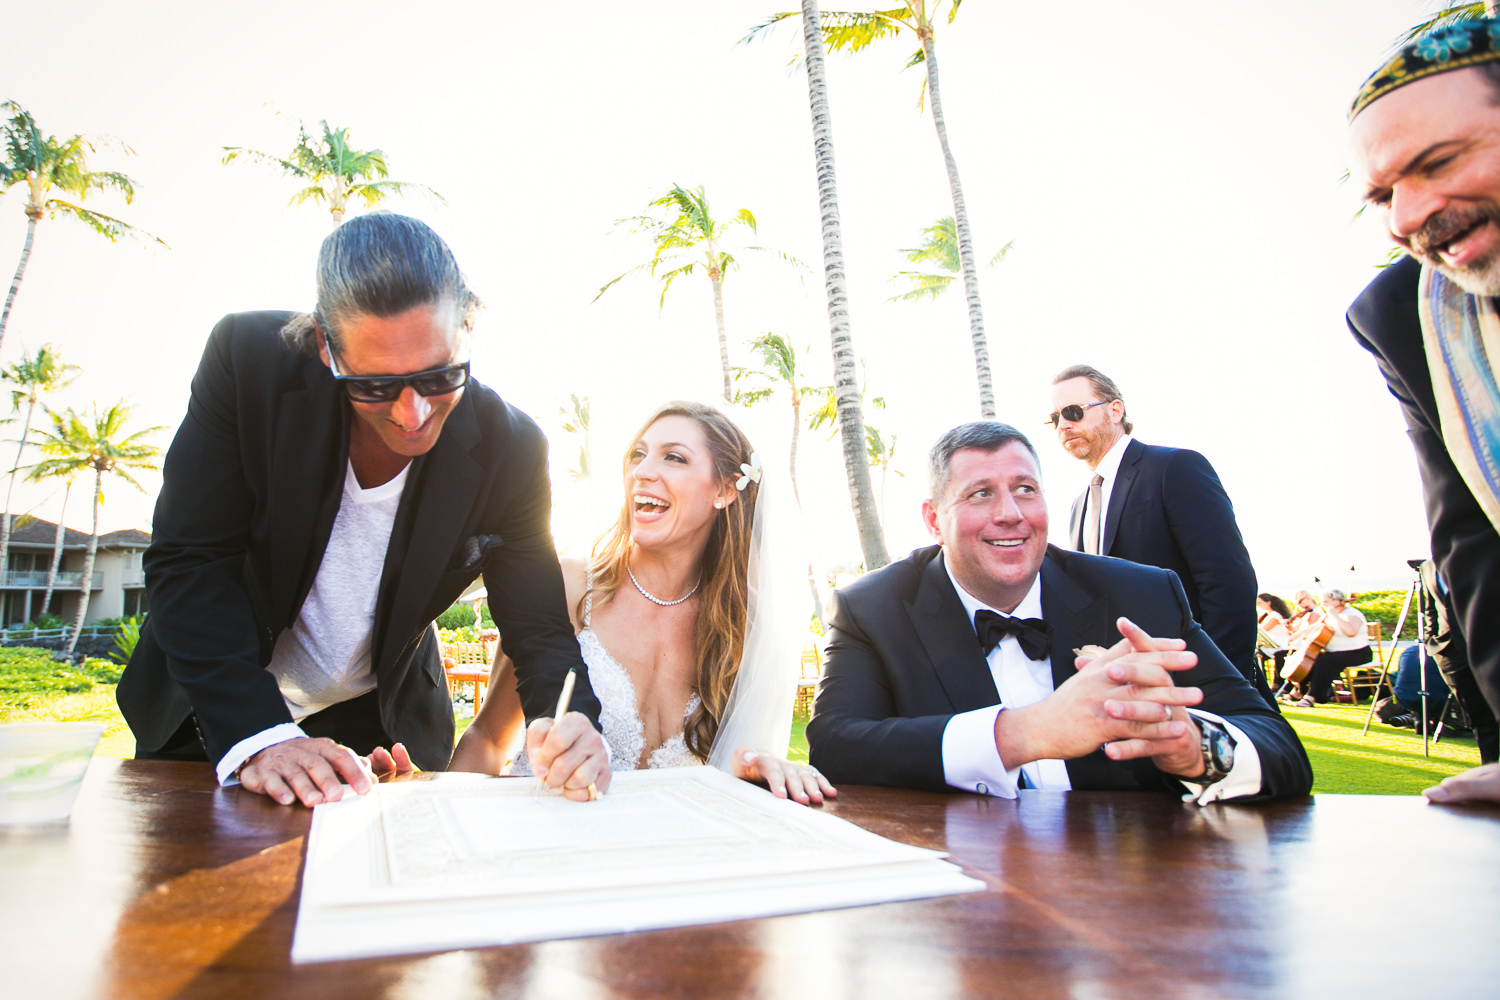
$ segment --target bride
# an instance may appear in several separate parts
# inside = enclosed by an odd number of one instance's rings
[[[624,466],[626,501],[617,523],[599,542],[590,561],[563,560],[569,608],[593,689],[602,704],[600,723],[613,771],[707,763],[807,805],[837,793],[819,771],[785,760],[805,616],[796,599],[798,558],[785,537],[769,538],[784,523],[772,494],[744,433],[721,412],[699,403],[671,402],[652,415],[627,451]],[[519,741],[522,716],[510,659],[497,652],[488,698],[457,746],[449,770],[500,773],[509,750]],[[553,720],[536,719],[527,730],[526,744],[539,746]],[[528,751],[520,750],[509,773],[530,774]]]

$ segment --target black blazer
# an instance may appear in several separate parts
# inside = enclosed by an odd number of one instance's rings
[[[291,718],[267,666],[277,635],[293,624],[314,580],[340,504],[348,458],[349,405],[324,364],[286,346],[279,334],[291,313],[260,312],[230,315],[215,326],[193,382],[188,410],[164,461],[164,485],[155,509],[153,542],[143,558],[150,612],[116,693],[121,710],[143,749],[159,749],[193,711],[210,759],[216,762],[239,741]],[[454,747],[454,715],[431,624],[482,572],[505,650],[516,661],[519,692],[528,717],[549,714],[569,667],[580,674],[572,705],[597,719],[598,707],[567,616],[562,578],[549,530],[550,498],[545,439],[532,420],[472,380],[429,453],[413,460],[395,519],[374,613],[371,653],[382,723],[391,738],[405,743],[419,768],[444,770]]]
[[[1500,570],[1500,537],[1450,458],[1442,438],[1441,425],[1423,343],[1417,298],[1420,264],[1408,256],[1381,271],[1350,307],[1346,320],[1357,341],[1373,354],[1390,390],[1400,404],[1417,457],[1431,537],[1431,554],[1450,590],[1459,625],[1466,639],[1472,671],[1493,711],[1500,715]]]
[[[946,790],[940,744],[950,716],[997,704],[1000,699],[987,662],[936,547],[932,545],[867,576],[833,595],[825,670],[807,732],[813,764],[835,782]],[[1254,741],[1263,769],[1262,797],[1307,794],[1312,784],[1311,766],[1295,733],[1222,656],[1191,616],[1181,585],[1173,574],[1153,568],[1049,547],[1041,570],[1043,614],[1052,627],[1052,669],[1055,686],[1075,673],[1070,649],[1086,644],[1111,645],[1120,638],[1113,622],[1124,614],[1155,636],[1183,638],[1200,659],[1196,667],[1178,675],[1183,686],[1199,686],[1205,695],[1199,707],[1232,721]],[[1066,763],[1073,789],[1182,789],[1148,760],[1116,762],[1099,750]]]
[[[1256,661],[1256,577],[1228,496],[1209,461],[1197,451],[1144,444],[1132,439],[1124,453],[1110,495],[1101,554],[1174,571],[1180,581],[1195,619],[1232,664],[1270,700],[1270,693]],[[1070,535],[1074,549],[1083,550],[1083,528],[1087,491],[1072,504]]]

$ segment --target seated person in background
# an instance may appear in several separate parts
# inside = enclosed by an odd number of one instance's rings
[[[1399,709],[1399,713],[1384,721],[1393,726],[1421,729],[1423,716],[1422,691],[1426,690],[1426,716],[1429,726],[1434,728],[1442,718],[1450,692],[1433,659],[1429,656],[1425,665],[1421,662],[1419,645],[1413,644],[1404,649],[1400,655],[1393,690],[1394,697]]]
[[[1017,429],[994,421],[962,425],[945,434],[930,453],[930,500],[922,505],[927,528],[940,543],[867,575],[833,595],[824,677],[807,731],[813,764],[835,781],[1014,796],[1017,788],[1187,790],[1200,804],[1224,798],[1300,795],[1311,789],[1311,767],[1296,735],[1193,621],[1182,583],[1169,571],[1047,546],[1048,516],[1035,449]]]
[[[1258,630],[1274,645],[1268,650],[1264,649],[1260,651],[1263,659],[1269,658],[1274,659],[1274,669],[1278,674],[1286,658],[1290,635],[1287,624],[1292,615],[1291,610],[1281,598],[1265,591],[1256,597]]]
[[[1295,704],[1302,709],[1331,701],[1333,681],[1347,668],[1371,662],[1373,657],[1369,642],[1367,621],[1362,612],[1347,603],[1347,596],[1342,590],[1330,589],[1322,595],[1328,621],[1332,626],[1333,634],[1320,655],[1313,662],[1306,683],[1306,694]],[[1323,623],[1323,615],[1293,635],[1293,642],[1304,638]]]
[[[600,724],[615,771],[708,763],[802,803],[819,802],[836,791],[814,768],[785,761],[806,612],[803,608],[806,557],[784,533],[792,517],[773,506],[790,498],[771,497],[749,440],[735,424],[719,411],[699,403],[673,402],[655,412],[632,442],[624,461],[624,505],[617,523],[600,543],[591,562],[563,560],[568,605],[594,690],[601,702]],[[449,769],[499,774],[518,738],[522,717],[509,659],[499,654],[492,675],[493,692],[456,747]],[[511,773],[531,774],[529,749],[545,737],[550,720],[535,720]]]
[[[1294,593],[1294,602],[1296,606],[1294,613],[1288,616],[1287,626],[1290,633],[1295,634],[1309,624],[1319,621],[1322,616],[1322,612],[1312,595],[1308,591],[1299,590]]]

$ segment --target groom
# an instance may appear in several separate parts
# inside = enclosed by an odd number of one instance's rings
[[[1012,798],[1019,787],[1054,789],[1151,789],[1185,791],[1200,803],[1231,798],[1301,795],[1311,789],[1311,767],[1294,731],[1259,696],[1194,622],[1181,584],[1171,572],[1047,546],[1048,516],[1035,449],[1020,432],[1005,424],[981,421],[954,428],[937,443],[930,456],[931,493],[922,513],[939,546],[920,550],[835,594],[825,672],[807,732],[812,763],[836,783],[881,784],[932,790],[959,789]],[[1112,648],[1091,650],[1075,664],[1074,650],[1087,644]]]

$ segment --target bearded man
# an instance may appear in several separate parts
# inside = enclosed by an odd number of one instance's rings
[[[1431,30],[1408,43],[1364,84],[1350,109],[1351,169],[1366,202],[1380,213],[1393,241],[1409,254],[1381,272],[1348,310],[1348,323],[1357,340],[1373,354],[1406,419],[1422,476],[1434,560],[1451,596],[1478,686],[1491,711],[1500,712],[1500,433],[1500,390],[1492,360],[1500,349],[1500,132],[1500,19],[1472,19]],[[1500,800],[1500,765],[1491,764],[1449,779],[1426,794],[1437,802],[1472,797]]]

